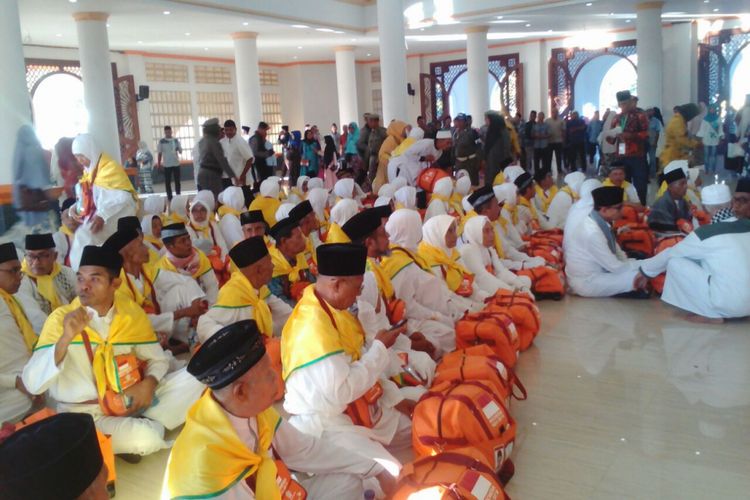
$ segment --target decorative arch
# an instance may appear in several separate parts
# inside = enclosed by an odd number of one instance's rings
[[[707,35],[704,42],[699,45],[700,52],[698,67],[698,100],[706,103],[728,101],[731,96],[730,80],[731,76],[731,69],[737,57],[750,43],[750,31],[744,31],[739,28],[722,30],[717,33]]]
[[[430,74],[421,74],[421,92],[422,114],[428,122],[451,113],[449,101],[450,92],[455,82],[468,68],[466,59],[431,63],[430,68]],[[522,68],[518,53],[511,54],[490,56],[488,60],[488,73],[494,77],[500,88],[502,102],[508,112],[512,115],[522,110],[522,91],[523,85]]]
[[[599,49],[571,48],[560,48],[552,49],[549,65],[549,96],[551,105],[559,110],[561,115],[565,115],[575,108],[575,100],[574,91],[575,81],[581,69],[595,58],[605,55],[612,55],[627,59],[637,70],[637,66],[629,58],[637,54],[636,40],[616,41],[609,47]]]
[[[57,74],[67,74],[82,79],[79,61],[64,61],[37,59],[26,59],[26,76],[27,88],[32,99],[40,83],[47,77]]]

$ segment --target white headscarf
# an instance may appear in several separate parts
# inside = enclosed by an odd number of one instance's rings
[[[584,201],[591,203],[591,207],[593,208],[593,200],[592,191],[599,187],[603,184],[597,179],[588,179],[581,184],[581,185],[579,194],[580,198],[579,202]]]
[[[260,192],[261,196],[275,199],[279,198],[280,191],[280,187],[278,181],[278,177],[273,176],[266,179],[261,183],[260,188]]]
[[[287,218],[291,210],[296,205],[293,203],[282,203],[279,207],[275,213],[275,217],[277,221]]]
[[[580,199],[573,204],[568,212],[564,228],[563,246],[566,247],[570,244],[570,239],[581,221],[591,212],[594,206],[592,191],[602,185],[598,179],[587,179],[581,184],[580,191]]]
[[[143,208],[145,213],[150,214],[164,214],[166,207],[166,197],[162,197],[161,195],[152,195],[145,198],[143,202]]]
[[[154,236],[152,229],[152,222],[153,218],[160,218],[159,214],[148,213],[142,217],[141,221],[141,225],[142,233],[147,236]]]
[[[498,201],[498,203],[505,203],[505,207],[506,206],[510,208],[514,207],[517,203],[517,189],[515,184],[509,183],[505,183],[503,184],[494,186],[493,190]]]
[[[473,206],[469,203],[468,198],[469,200],[470,195],[467,195],[462,198],[461,203],[464,210],[467,213],[473,210]]]
[[[403,206],[403,208],[416,209],[416,196],[417,192],[415,187],[409,186],[405,186],[400,188],[395,192],[394,196],[395,200]]]
[[[346,199],[342,199],[332,208],[330,216],[331,222],[335,223],[342,227],[349,219],[358,213],[359,209],[357,203],[353,199],[350,198]]]
[[[88,133],[84,133],[76,136],[71,146],[73,155],[84,155],[91,163],[87,169],[92,169],[97,165],[102,152],[92,135]]]
[[[420,140],[424,138],[424,131],[419,127],[413,127],[408,135],[409,138],[413,138],[416,141]]]
[[[517,165],[511,165],[506,168],[503,172],[505,181],[507,183],[514,183],[517,178],[525,172],[523,168]]]
[[[457,179],[455,184],[454,191],[462,196],[468,195],[471,188],[471,180],[469,176],[464,176]]]
[[[304,193],[306,191],[303,191],[305,181],[306,182],[308,182],[308,188],[309,190],[309,185],[310,177],[308,176],[302,175],[298,177],[296,184],[296,186],[299,191]]]
[[[170,203],[170,213],[180,216],[184,219],[188,219],[187,208],[188,203],[189,199],[188,195],[175,195],[172,199]]]
[[[394,192],[403,187],[408,185],[408,182],[406,178],[401,176],[398,176],[389,183],[393,186],[394,186]]]
[[[580,190],[582,184],[586,178],[583,172],[576,171],[568,174],[564,177],[564,181],[567,186],[569,186],[574,193],[578,194]]]
[[[443,214],[434,216],[424,223],[422,230],[423,239],[427,244],[440,249],[448,255],[450,255],[452,251],[446,244],[446,235],[451,225],[456,223],[456,219],[448,214]]]
[[[457,171],[455,175],[455,179],[457,180],[464,177],[470,177],[469,171],[465,169],[461,169]]]
[[[434,185],[433,192],[439,195],[446,197],[450,197],[453,191],[453,180],[449,177],[445,177],[438,180]]]
[[[396,245],[401,246],[409,250],[416,250],[418,245],[422,238],[422,223],[420,215],[417,211],[409,209],[397,209],[390,217],[385,226],[386,231],[389,236],[390,242]]]
[[[490,220],[485,216],[477,216],[471,218],[465,223],[463,231],[462,238],[467,244],[483,247],[483,231],[485,226]]]
[[[223,192],[223,203],[234,210],[241,211],[245,210],[245,205],[244,194],[242,188],[238,186],[231,186],[226,188]]]
[[[308,180],[308,192],[315,188],[324,188],[324,185],[323,180],[317,177],[315,177]]]
[[[391,204],[392,200],[391,198],[383,196],[379,196],[374,203],[374,207],[386,206]]]
[[[355,181],[351,178],[345,178],[337,181],[334,187],[334,192],[339,198],[344,199],[349,199],[353,198],[353,194],[355,189]]]
[[[318,220],[323,221],[325,217],[325,209],[327,205],[329,195],[328,191],[320,187],[309,189],[307,198],[312,206]]]
[[[215,202],[214,197],[212,192],[208,190],[202,190],[197,192],[190,205],[190,208],[199,203],[203,205],[209,212],[215,212]]]

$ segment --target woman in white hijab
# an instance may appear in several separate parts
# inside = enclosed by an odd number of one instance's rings
[[[219,228],[225,242],[226,248],[231,249],[236,244],[244,239],[240,217],[244,210],[244,194],[241,187],[235,186],[231,186],[224,189],[222,200],[224,204],[219,210],[220,217]]]
[[[397,190],[394,194],[394,198],[397,210],[398,209],[404,208],[408,209],[415,210],[417,209],[416,203],[417,191],[415,187],[409,186],[403,186]]]
[[[307,193],[309,189],[309,185],[310,177],[302,175],[297,178],[296,186],[291,188],[289,196],[287,197],[287,201],[296,205],[307,198]]]
[[[427,221],[437,215],[447,215],[452,213],[451,196],[453,192],[453,180],[449,177],[445,177],[440,179],[435,183],[429,204],[426,211],[424,220]]]
[[[319,229],[311,233],[313,244],[316,248],[324,239],[323,235],[327,233],[329,226],[329,217],[327,211],[328,206],[329,194],[327,190],[323,188],[313,188],[308,191],[308,200],[311,204],[319,225]]]
[[[498,256],[494,246],[494,230],[488,218],[484,216],[476,216],[468,220],[464,227],[463,240],[467,243],[458,248],[461,256],[461,263],[475,276],[474,285],[490,295],[494,295],[498,289],[515,290],[530,292],[531,282],[530,278],[523,276],[518,276],[508,270]]]
[[[308,190],[308,194],[312,189],[319,188],[324,188],[324,184],[323,180],[317,177],[308,180],[307,188]]]
[[[148,213],[141,218],[141,227],[144,239],[144,244],[160,256],[165,254],[165,248],[161,239],[162,218],[160,214]]]
[[[458,214],[459,216],[464,217],[466,210],[462,202],[464,198],[469,195],[472,188],[470,176],[466,170],[463,169],[456,173],[456,179],[451,200],[451,205]]]
[[[406,178],[402,176],[398,176],[389,183],[394,187],[394,193],[399,189],[408,185],[408,182]]]
[[[502,260],[503,264],[510,270],[519,270],[525,268],[533,268],[543,266],[546,264],[543,258],[539,257],[532,257],[522,251],[526,245],[515,226],[511,223],[510,218],[511,217],[505,209],[505,205],[514,205],[516,201],[516,186],[513,184],[506,183],[492,187],[499,204],[503,205],[500,215],[496,221],[490,221],[500,239],[503,249],[504,257]]]
[[[580,185],[580,199],[573,204],[569,211],[565,222],[563,240],[563,250],[570,245],[570,239],[581,221],[590,214],[594,206],[592,191],[603,184],[597,179],[588,179]]]
[[[279,221],[288,217],[291,210],[297,204],[288,202],[285,202],[280,205],[275,214],[276,220]]]
[[[169,214],[167,218],[167,224],[178,223],[183,223],[188,226],[189,222],[189,218],[187,213],[188,209],[189,196],[181,194],[173,197],[169,204]]]
[[[550,203],[547,212],[548,221],[551,226],[561,229],[564,228],[568,213],[573,204],[578,200],[581,186],[585,180],[585,174],[581,172],[573,172],[568,174],[564,178],[565,186],[556,194]]]
[[[392,247],[391,254],[383,259],[382,268],[391,280],[396,296],[407,303],[407,316],[414,331],[421,331],[425,336],[438,350],[438,354],[450,352],[455,349],[455,323],[465,312],[460,303],[450,301],[453,297],[441,280],[435,277],[417,255],[417,248],[422,236],[420,215],[415,210],[399,209],[393,213],[386,224],[386,228]]]
[[[156,214],[160,216],[164,215],[166,208],[166,197],[156,194],[158,195],[147,196],[143,201],[143,212],[146,214]]]
[[[189,208],[189,215],[190,221],[187,228],[193,242],[193,246],[204,252],[207,256],[214,255],[223,260],[228,254],[228,249],[223,234],[215,221],[214,212],[215,205],[213,193],[208,190],[201,190],[196,195],[192,201]]]
[[[437,278],[441,279],[450,291],[466,301],[466,308],[471,307],[470,301],[481,302],[491,294],[473,286],[473,275],[459,263],[460,253],[455,249],[458,238],[457,231],[457,222],[454,217],[447,215],[437,215],[425,223],[422,228],[423,238],[418,248],[419,255],[428,265]]]
[[[361,201],[364,194],[352,178],[344,178],[336,182],[333,191],[336,196],[336,201],[344,199],[353,199],[360,208],[362,206]]]
[[[514,224],[512,214],[517,207],[517,189],[514,183],[505,183],[493,187],[496,198],[502,206],[501,214],[500,216],[506,223],[503,228],[506,238],[513,248],[520,250],[526,247],[526,243],[522,238],[520,233]]]
[[[359,212],[359,208],[356,202],[352,199],[341,199],[332,209],[330,215],[330,226],[326,238],[326,243],[348,243],[350,240],[343,231],[342,226],[350,219]]]
[[[249,206],[249,211],[257,210],[261,210],[266,223],[271,227],[276,224],[275,213],[281,203],[279,198],[280,194],[280,186],[278,182],[278,177],[273,176],[266,179],[261,183],[259,190],[261,196],[256,196]]]

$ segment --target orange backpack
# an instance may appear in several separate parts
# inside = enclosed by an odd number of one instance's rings
[[[436,182],[445,177],[449,177],[449,174],[444,170],[434,167],[430,167],[421,171],[417,179],[417,186],[428,193],[432,193]]]
[[[495,474],[485,457],[475,448],[468,447],[417,459],[403,466],[392,500],[407,500],[419,497],[429,498],[433,500],[509,500]]]
[[[565,283],[563,275],[555,269],[544,266],[539,267],[514,271],[517,275],[530,277],[532,283],[531,289],[538,300],[543,300],[547,299],[556,300],[560,300],[565,294]]]
[[[655,251],[656,255],[675,245],[684,239],[685,235],[675,235],[664,237],[658,240]],[[662,273],[651,280],[651,285],[655,292],[662,294],[665,282],[666,273]]]
[[[470,380],[478,380],[486,382],[496,393],[500,395],[504,403],[509,406],[511,396],[518,400],[525,400],[527,396],[525,388],[512,370],[504,365],[500,359],[495,356],[469,355],[462,351],[457,351],[463,354],[459,357],[450,358],[447,363],[443,361],[437,365],[433,385],[437,385],[444,382],[464,382]],[[519,390],[519,395],[514,391],[515,387]]]
[[[515,365],[520,344],[519,336],[511,316],[502,311],[483,311],[475,313],[468,313],[456,323],[456,349],[466,348],[480,344],[484,344],[492,348],[494,354],[507,366],[511,367]]]
[[[540,257],[544,259],[547,264],[558,266],[563,265],[563,256],[561,250],[557,247],[550,244],[532,240],[529,245],[527,250],[527,254],[533,257]]]
[[[498,290],[494,296],[487,299],[487,305],[485,309],[491,311],[500,311],[505,312],[512,317],[520,338],[520,349],[524,350],[529,347],[540,330],[541,320],[541,316],[538,308],[530,297],[526,293],[503,290]]]
[[[625,252],[638,252],[650,257],[654,255],[655,247],[655,241],[653,233],[646,224],[630,223],[632,224],[622,224],[618,227],[628,227],[629,229],[625,231],[617,231],[617,242]]]
[[[445,451],[468,446],[476,447],[485,457],[495,471],[499,473],[511,454],[517,426],[505,406],[500,395],[496,394],[488,383],[476,380],[461,382],[445,382],[435,386],[421,397],[415,408],[412,423],[412,441],[414,452],[419,456],[433,455]]]

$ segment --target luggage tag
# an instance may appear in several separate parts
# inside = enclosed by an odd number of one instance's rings
[[[463,477],[460,482],[460,486],[471,493],[477,500],[496,500],[500,498],[500,492],[484,477],[475,471],[469,470]]]

